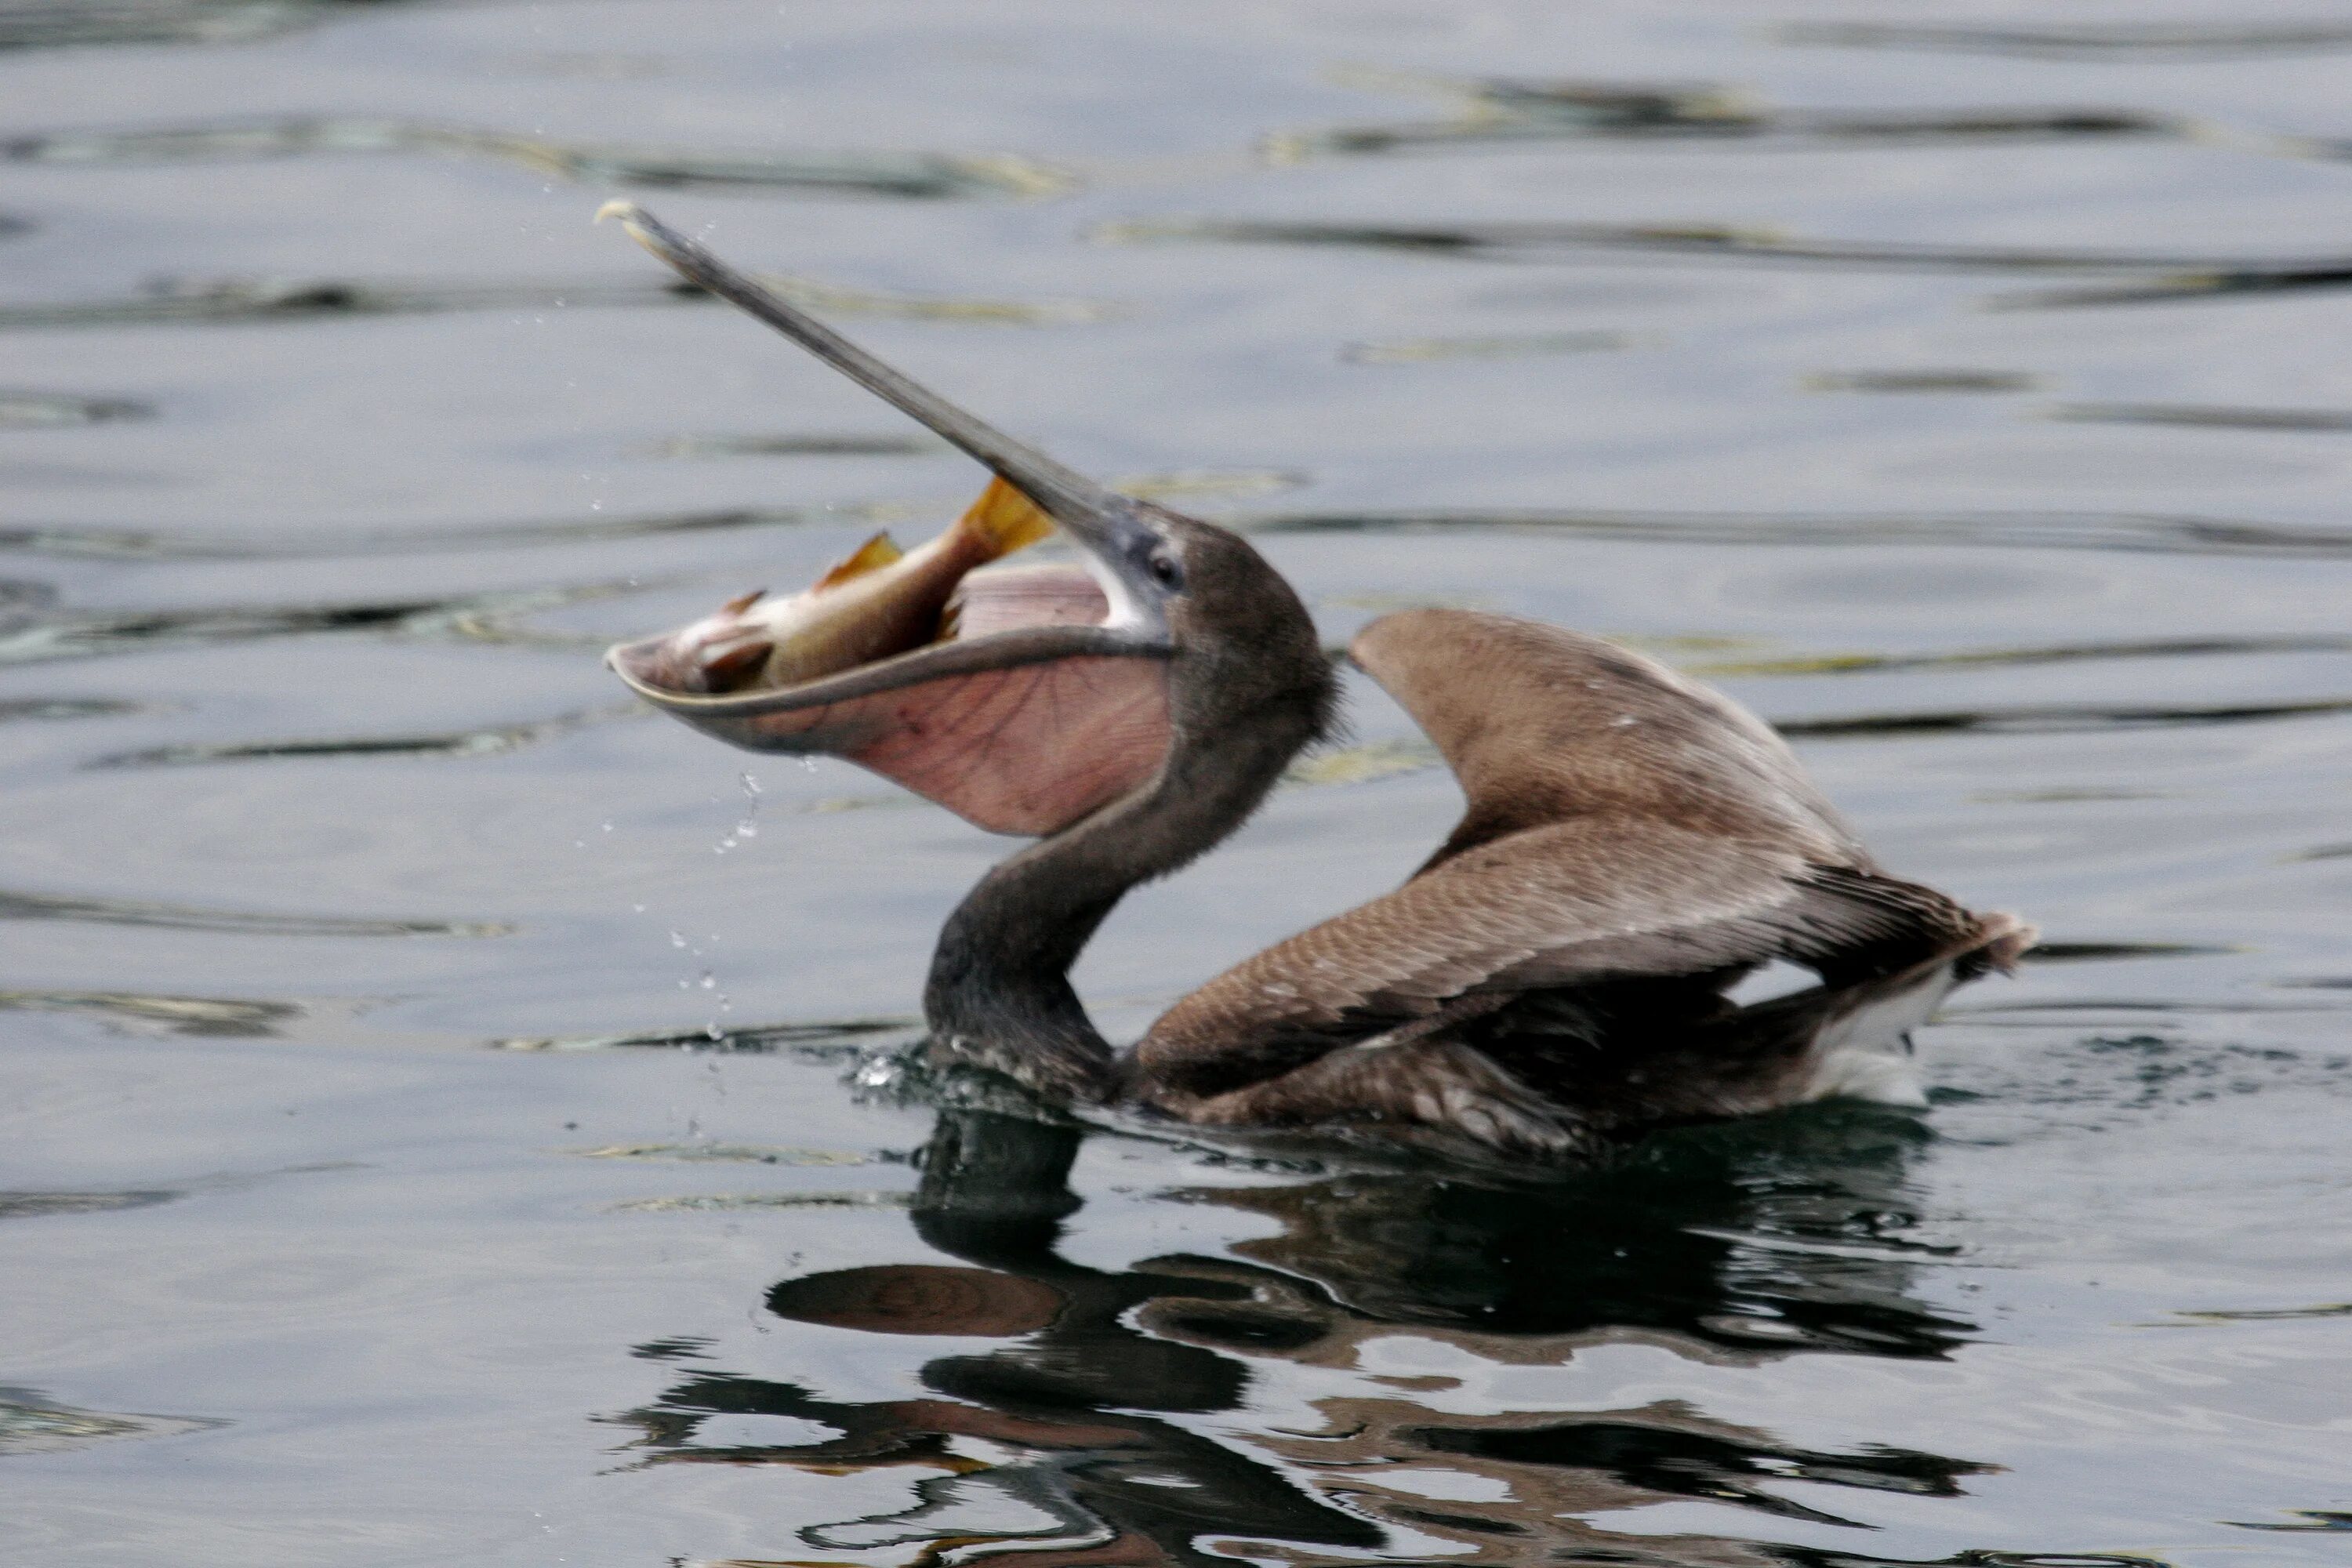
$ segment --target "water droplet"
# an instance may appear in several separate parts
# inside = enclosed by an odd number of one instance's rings
[[[688,943],[681,931],[674,929],[669,931],[669,941],[674,949],[685,949]]]
[[[698,983],[701,988],[707,990],[715,989],[715,978],[711,971],[704,970],[700,974]]]

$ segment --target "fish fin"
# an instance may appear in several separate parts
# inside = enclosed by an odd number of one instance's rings
[[[831,568],[813,584],[811,592],[821,592],[892,564],[904,555],[886,531],[877,533],[856,551]]]
[[[722,607],[721,613],[731,615],[740,615],[765,595],[767,590],[762,587],[749,592],[727,602]]]
[[[959,521],[959,527],[971,531],[987,546],[987,559],[994,560],[1049,536],[1055,531],[1055,524],[1027,495],[1001,478],[995,478]]]
[[[715,694],[733,691],[752,681],[764,667],[774,645],[767,638],[743,640],[715,649],[704,649],[696,661],[702,690]]]

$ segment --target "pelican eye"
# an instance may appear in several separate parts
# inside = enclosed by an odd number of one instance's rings
[[[1173,591],[1182,588],[1184,577],[1181,566],[1172,551],[1163,544],[1152,549],[1145,562],[1146,568],[1154,582],[1162,589]]]

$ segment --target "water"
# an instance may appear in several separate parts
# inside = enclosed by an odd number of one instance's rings
[[[2347,774],[2352,30],[2309,5],[1760,4],[423,5],[119,0],[0,7],[0,1559],[38,1565],[1030,1562],[2338,1564],[2352,1520],[2352,1187],[2345,1174],[2352,840]],[[1658,1140],[1607,1172],[1500,1192],[1296,1147],[1247,1152],[1041,1125],[898,1070],[936,922],[1003,846],[842,764],[761,767],[631,707],[594,655],[752,586],[798,584],[885,521],[921,532],[976,489],[971,468],[586,220],[621,189],[1065,459],[1251,529],[1335,638],[1402,603],[1484,605],[1629,638],[1721,683],[1778,722],[1892,867],[2043,925],[2052,946],[2018,978],[1970,987],[1924,1036],[1930,1112],[1831,1108]],[[1251,949],[1394,882],[1445,829],[1456,797],[1400,711],[1356,680],[1352,731],[1219,854],[1121,910],[1078,977],[1114,1035]]]

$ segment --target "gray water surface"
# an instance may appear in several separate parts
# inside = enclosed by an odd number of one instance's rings
[[[2352,26],[2327,5],[2116,0],[1901,10],[1851,0],[969,4],[28,2],[0,16],[0,1561],[45,1565],[1018,1563],[2341,1564],[2352,1552]],[[614,193],[638,197],[911,369],[1082,468],[1250,531],[1336,639],[1400,605],[1481,605],[1626,638],[1723,686],[1780,724],[1890,867],[2042,924],[2050,945],[2018,977],[1969,987],[1920,1036],[1931,1110],[1832,1107],[1657,1139],[1610,1169],[1504,1191],[1305,1146],[1252,1152],[1038,1122],[898,1070],[937,922],[1005,846],[850,767],[741,756],[635,709],[596,655],[754,585],[797,586],[884,522],[920,537],[975,492],[974,468],[587,219]],[[1114,1037],[1252,949],[1394,884],[1446,829],[1459,797],[1399,710],[1355,679],[1350,732],[1218,854],[1120,910],[1077,976]]]

